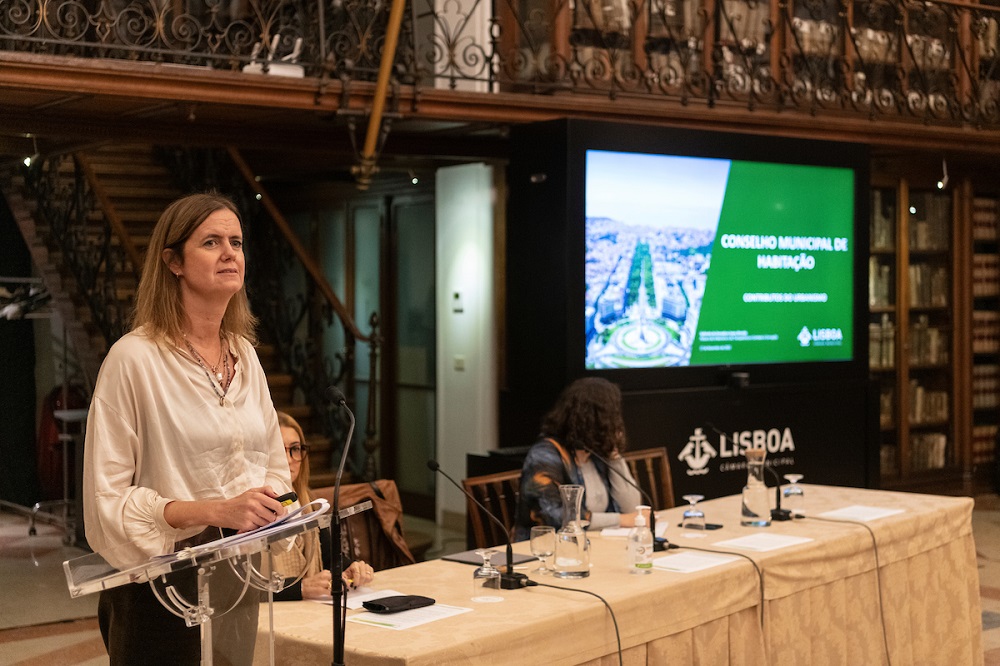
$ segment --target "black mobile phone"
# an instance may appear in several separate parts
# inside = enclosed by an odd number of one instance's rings
[[[716,530],[722,528],[723,526],[722,524],[706,523],[705,528],[707,530]],[[687,529],[699,529],[699,528],[688,526]],[[679,523],[677,527],[684,527],[684,525]]]
[[[289,505],[294,502],[298,500],[296,493],[293,491],[280,496],[274,499],[284,506]]]

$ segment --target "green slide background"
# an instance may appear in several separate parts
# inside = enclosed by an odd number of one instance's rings
[[[690,365],[768,362],[794,362],[820,360],[850,360],[852,355],[853,277],[854,240],[853,235],[854,195],[853,173],[850,169],[732,161],[692,352]],[[799,255],[801,251],[737,249],[721,248],[721,237],[726,234],[740,234],[836,237],[849,238],[848,252],[804,251],[816,259],[814,270],[757,269],[757,254]],[[743,292],[828,293],[827,303],[743,303]],[[844,337],[839,346],[801,346],[796,337],[803,328],[840,328]],[[778,334],[777,341],[699,341],[700,331],[746,330],[750,335]],[[699,351],[701,345],[731,344],[731,351]]]

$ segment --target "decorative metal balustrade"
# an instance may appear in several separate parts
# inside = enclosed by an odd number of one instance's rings
[[[133,266],[98,204],[96,196],[79,163],[70,154],[36,162],[24,171],[25,184],[37,207],[37,216],[41,224],[48,226],[47,237],[76,282],[80,296],[86,300],[92,321],[109,345],[119,338],[128,328],[138,267]]]
[[[716,105],[722,104],[870,117],[895,116],[931,123],[965,123],[984,128],[1000,124],[999,7],[935,0],[595,0],[409,0],[394,66],[394,81],[399,85],[532,94],[584,93]],[[0,6],[0,49],[101,58],[121,58],[240,71],[256,76],[265,73],[339,80],[372,80],[379,62],[391,0],[13,0]]]

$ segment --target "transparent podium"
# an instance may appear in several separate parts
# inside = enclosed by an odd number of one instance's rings
[[[253,659],[253,649],[261,603],[266,603],[266,611],[269,615],[269,663],[274,665],[273,616],[273,595],[301,578],[283,576],[276,572],[275,558],[288,549],[295,537],[308,531],[328,527],[332,521],[326,500],[315,500],[312,512],[293,512],[280,521],[251,532],[217,539],[181,549],[176,552],[139,561],[131,544],[103,555],[95,553],[63,562],[70,596],[77,597],[134,583],[148,584],[156,598],[167,611],[182,619],[187,627],[200,627],[201,665],[250,663]]]

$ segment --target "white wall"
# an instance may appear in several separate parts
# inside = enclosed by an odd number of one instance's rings
[[[443,470],[458,481],[465,476],[465,453],[470,452],[484,453],[497,447],[497,414],[496,341],[493,305],[493,212],[494,192],[492,168],[482,163],[440,169],[436,175],[437,270],[436,281],[438,366],[437,371],[437,459]],[[438,523],[444,522],[444,513],[465,515],[465,500],[461,492],[443,478],[439,478],[436,491]]]

